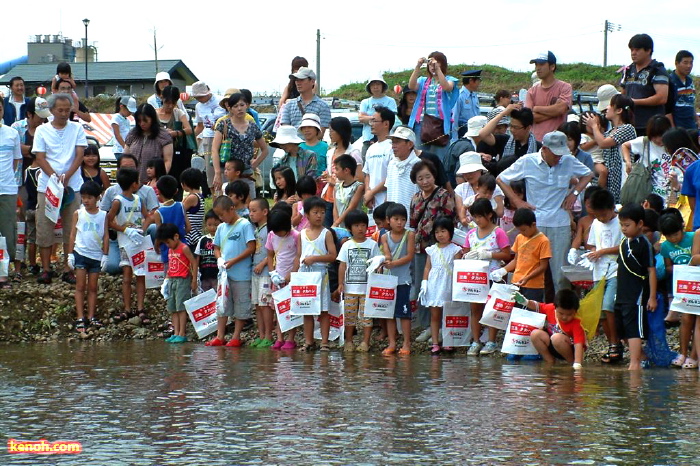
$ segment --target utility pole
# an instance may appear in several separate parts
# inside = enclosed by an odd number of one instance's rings
[[[156,75],[159,71],[158,62],[158,51],[163,48],[163,46],[159,47],[157,45],[156,31],[157,31],[155,27],[153,29],[153,46],[150,47],[154,50],[155,60],[155,73]]]
[[[608,44],[608,32],[614,32],[615,30],[620,31],[621,29],[621,25],[612,23],[605,19],[604,30],[604,50],[603,67],[607,66],[607,58],[608,52],[607,54]]]
[[[316,61],[316,72],[317,78],[316,80],[317,94],[321,95],[321,84],[320,61],[320,42],[321,38],[320,35],[320,29],[317,29],[317,35],[316,33],[317,38]]]

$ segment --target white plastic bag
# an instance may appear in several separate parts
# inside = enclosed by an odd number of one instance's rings
[[[8,249],[7,250],[6,238],[0,236],[0,277],[8,277],[9,273],[9,269],[10,259]]]
[[[398,284],[398,276],[372,273],[368,275],[367,288],[367,292],[365,300],[364,315],[367,318],[376,318],[389,319],[394,318],[394,314],[396,302],[396,292]]]
[[[216,309],[217,315],[222,316],[224,315],[227,300],[230,292],[228,284],[228,275],[225,269],[219,270],[217,287],[216,296]]]
[[[292,297],[291,292],[291,286],[289,285],[272,293],[272,296],[275,310],[280,329],[283,333],[302,325],[304,319],[302,315],[291,315],[291,308]]]
[[[339,338],[344,334],[344,318],[342,305],[331,300],[329,308],[329,318],[330,322],[329,341],[334,341]],[[320,324],[317,318],[315,321],[314,336],[315,339],[322,339],[320,325]]]
[[[471,332],[470,328],[471,318],[471,313],[469,304],[460,302],[446,302],[443,307],[443,318],[442,329],[443,345],[452,347],[463,346],[469,346],[471,338]]]
[[[54,226],[54,243],[56,244],[61,242],[63,237],[63,232],[62,219],[60,216]]]
[[[684,265],[673,265],[673,299],[670,305],[670,310],[689,314],[700,315],[700,267]]]
[[[542,328],[545,323],[546,315],[530,311],[520,308],[514,308],[511,313],[510,320],[501,351],[508,354],[523,355],[538,355],[537,351],[532,344],[530,335],[533,330]]]
[[[489,294],[488,261],[463,259],[454,261],[452,289],[452,301],[463,302],[486,303]]]
[[[292,272],[289,285],[292,299],[290,313],[295,316],[312,315],[320,315],[321,311],[321,290],[323,275],[321,272]]]
[[[25,257],[26,241],[26,222],[17,222],[17,238],[16,247],[15,260],[20,261],[24,261]]]
[[[184,302],[185,307],[193,326],[199,338],[201,339],[216,331],[217,327],[216,302],[216,294],[215,290],[211,289]]]
[[[135,276],[146,276],[146,252],[153,249],[153,245],[150,236],[146,235],[140,245],[139,245],[131,241],[126,242],[125,250],[128,256],[131,267]]]
[[[56,223],[60,215],[60,210],[64,192],[64,186],[60,183],[56,174],[52,174],[48,181],[45,193],[45,215],[52,223]]]
[[[518,290],[518,286],[512,285],[495,283],[492,287],[489,293],[489,297],[480,321],[480,324],[503,330],[507,329],[510,316],[515,303],[512,297],[514,292]]]
[[[145,258],[146,262],[145,267],[145,283],[147,289],[156,288],[160,288],[165,278],[165,270],[164,263],[162,262],[160,253],[153,250],[148,250],[145,254]]]

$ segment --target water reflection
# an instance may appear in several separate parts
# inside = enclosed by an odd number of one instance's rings
[[[85,452],[77,456],[30,457],[2,455],[2,464],[300,464],[373,464],[431,462],[438,464],[572,464],[673,464],[695,462],[694,447],[698,439],[698,371],[652,370],[632,375],[622,368],[588,367],[579,375],[566,366],[546,367],[539,364],[508,364],[496,359],[415,355],[409,358],[388,358],[373,354],[284,353],[246,349],[207,348],[199,345],[165,345],[158,341],[97,344],[5,346],[0,354],[0,430],[7,438],[81,441]]]

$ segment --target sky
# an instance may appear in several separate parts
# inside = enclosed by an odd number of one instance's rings
[[[150,2],[127,0],[116,2],[61,2],[38,0],[31,4],[32,21],[3,21],[0,63],[26,54],[29,35],[61,33],[77,42],[84,37],[83,18],[89,18],[88,42],[97,46],[98,61],[153,60],[153,28],[157,30],[158,59],[180,59],[215,91],[223,92],[228,87],[249,88],[255,93],[279,93],[287,83],[292,58],[297,55],[306,57],[312,68],[316,68],[316,29],[321,30],[321,88],[327,93],[346,83],[363,82],[386,71],[398,71],[415,67],[416,60],[436,50],[444,52],[450,64],[494,64],[518,71],[534,70],[528,61],[544,50],[552,50],[560,64],[582,62],[603,65],[603,24],[606,19],[622,28],[608,35],[608,64],[628,64],[630,60],[627,44],[632,35],[643,32],[650,34],[655,42],[654,57],[672,68],[676,52],[683,48],[700,55],[700,42],[695,25],[700,21],[700,9],[664,8],[658,1],[638,0],[631,9],[629,2],[590,1],[580,2],[528,1],[500,0],[451,6],[430,17],[430,6],[412,1],[400,3],[357,0],[350,2],[291,2],[284,0],[268,0],[264,2]]]

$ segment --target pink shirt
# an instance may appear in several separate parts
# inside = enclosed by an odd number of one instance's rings
[[[567,103],[567,109],[571,108],[572,100],[572,86],[568,83],[556,79],[552,86],[546,89],[541,86],[541,83],[537,83],[528,90],[526,99],[525,106],[531,109],[537,106],[549,106],[561,101]],[[533,125],[533,132],[536,140],[541,142],[544,135],[550,132],[555,131],[566,121],[566,112],[558,117],[549,119]]]
[[[481,238],[478,235],[478,229],[476,228],[471,229],[467,234],[465,246],[473,250],[484,250],[492,252],[500,252],[503,248],[511,246],[507,234],[499,227],[497,227],[485,237]],[[489,260],[489,272],[497,269],[501,267],[499,260]]]
[[[269,232],[265,246],[268,251],[274,252],[275,256],[275,267],[270,266],[269,270],[276,270],[282,277],[286,277],[292,270],[297,253],[297,247],[299,243],[299,232],[293,228],[285,237],[278,236],[273,232]]]

